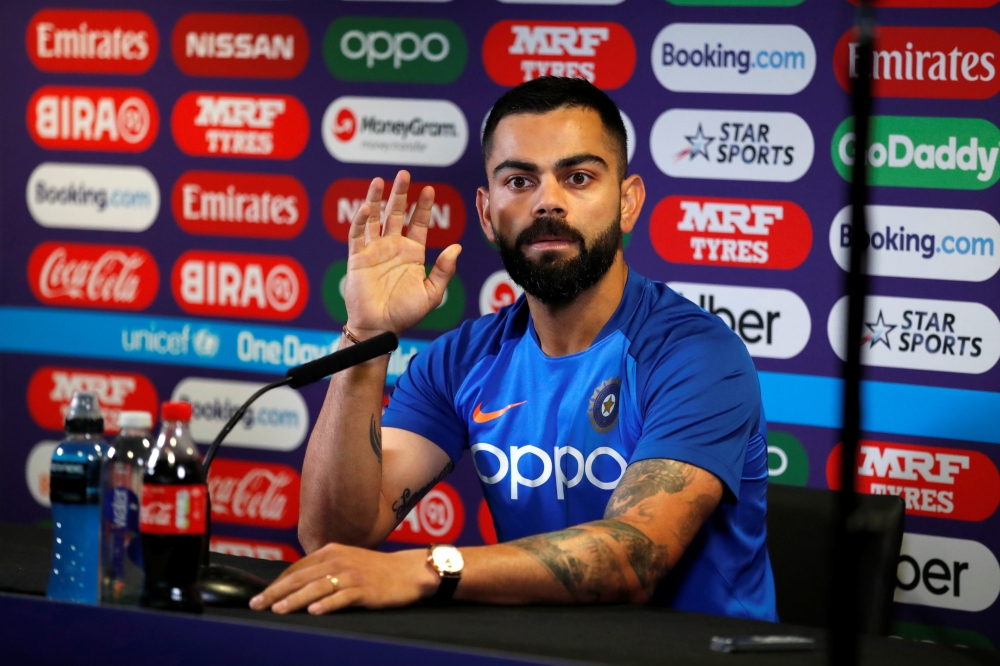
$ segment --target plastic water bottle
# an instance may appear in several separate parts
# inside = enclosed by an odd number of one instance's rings
[[[106,445],[102,437],[104,426],[96,393],[74,392],[65,422],[66,438],[56,447],[52,458],[50,476],[50,493],[54,527],[54,555],[46,596],[53,599],[96,604],[99,598],[101,514],[100,498],[102,461],[106,452]]]
[[[109,446],[102,475],[103,493],[101,584],[101,602],[133,605],[138,604],[143,582],[142,550],[139,529],[140,505],[143,475],[152,447],[149,431],[152,426],[152,414],[142,411],[122,411],[119,417],[120,433]]]

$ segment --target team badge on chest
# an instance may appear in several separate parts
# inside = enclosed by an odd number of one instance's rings
[[[595,430],[602,434],[606,434],[612,430],[618,419],[621,383],[619,378],[611,378],[601,383],[594,391],[590,399],[589,409],[590,421]]]

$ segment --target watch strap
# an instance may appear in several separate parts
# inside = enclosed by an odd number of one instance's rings
[[[459,582],[461,576],[442,575],[440,586],[430,600],[435,603],[449,602],[452,598]]]

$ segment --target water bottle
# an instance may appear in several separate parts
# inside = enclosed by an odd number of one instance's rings
[[[152,446],[149,432],[152,425],[152,414],[142,411],[122,411],[119,417],[120,433],[109,446],[102,473],[103,497],[101,581],[101,603],[138,605],[143,581],[142,551],[139,530],[140,503],[143,476]]]
[[[53,454],[50,473],[50,495],[54,526],[54,554],[46,596],[51,599],[97,604],[99,599],[101,512],[100,498],[102,461],[106,452],[106,445],[102,437],[104,425],[96,393],[74,392],[65,422],[66,439],[58,445]]]

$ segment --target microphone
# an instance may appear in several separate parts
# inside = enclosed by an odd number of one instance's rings
[[[289,379],[288,385],[292,388],[298,388],[315,382],[325,377],[391,352],[398,348],[398,338],[393,332],[386,332],[354,345],[288,370],[285,377]]]

